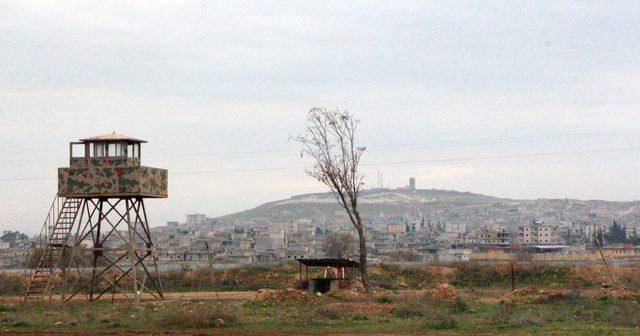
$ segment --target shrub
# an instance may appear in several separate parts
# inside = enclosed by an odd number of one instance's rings
[[[375,268],[370,274],[370,280],[373,285],[384,289],[388,289],[392,290],[404,288],[410,288],[419,289],[428,287],[434,285],[437,281],[437,276],[428,269],[424,267],[403,267],[392,265],[383,264]]]
[[[507,303],[505,304],[501,304],[498,309],[493,315],[491,320],[493,324],[500,325],[509,325],[510,321],[516,312],[516,304],[512,303]]]
[[[339,319],[343,316],[344,316],[343,312],[339,311],[340,310],[324,307],[320,307],[316,309],[315,316],[320,319],[326,319],[335,320]]]
[[[6,312],[13,311],[16,309],[13,307],[7,306],[3,304],[0,304],[0,312]]]
[[[372,286],[375,286],[379,287],[383,289],[391,290],[395,290],[400,288],[393,277],[387,274],[370,274],[369,277],[370,283],[371,281]]]
[[[427,328],[437,330],[446,330],[453,329],[457,327],[457,323],[453,318],[447,317],[440,317],[433,321],[429,321],[426,326]]]
[[[252,265],[238,268],[226,269],[217,269],[213,271],[213,275],[209,269],[203,269],[195,271],[183,271],[163,272],[161,275],[163,286],[166,291],[247,291],[258,290],[263,288],[274,289],[282,289],[295,286],[295,269],[292,264],[288,263],[271,266],[256,266]]]
[[[469,307],[462,299],[458,298],[457,297],[453,303],[452,312],[455,313],[463,313],[469,311]]]
[[[604,303],[610,303],[608,302],[612,301],[612,297],[607,294],[604,294],[599,297],[599,300]]]
[[[577,273],[574,267],[566,266],[540,265],[527,265],[519,264],[515,266],[515,282],[519,285],[526,285],[547,286],[553,284],[559,284],[563,285],[572,284],[579,287],[587,287],[593,285],[593,281],[586,278]],[[451,283],[456,286],[463,287],[484,287],[495,286],[507,287],[511,285],[511,272],[510,265],[506,264],[494,265],[482,265],[475,263],[459,263],[455,265],[456,271]]]
[[[0,275],[0,295],[20,295],[24,294],[25,286],[24,288],[25,283],[22,278],[22,274],[19,275],[2,272]]]
[[[11,327],[19,328],[24,327],[28,327],[29,325],[27,322],[17,317],[3,316],[4,317],[0,317],[0,325]]]
[[[180,308],[175,308],[174,310],[170,310],[158,316],[158,324],[163,327],[177,329],[202,329],[214,327],[222,327],[235,324],[239,321],[236,316],[230,313],[222,311],[216,308],[207,308],[203,309],[187,310]],[[224,323],[219,323],[221,321]]]
[[[383,304],[388,304],[393,302],[393,300],[391,297],[384,295],[382,296],[380,296],[375,299],[375,302]]]
[[[353,318],[354,321],[369,321],[369,318],[365,315],[355,315]]]
[[[392,312],[393,316],[400,318],[405,318],[403,319],[414,317],[420,317],[425,315],[423,310],[421,306],[416,305],[404,304],[393,307]]]

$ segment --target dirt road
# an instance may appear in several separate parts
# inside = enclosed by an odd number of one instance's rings
[[[225,300],[243,300],[254,299],[258,293],[254,291],[246,291],[242,292],[174,292],[164,293],[164,298],[167,300],[195,300],[199,299],[208,300],[216,299]],[[24,300],[24,296],[0,296],[0,302],[18,302]],[[115,294],[114,298],[117,300],[123,300],[127,298],[122,294]],[[87,300],[86,296],[77,295],[71,300]],[[145,300],[149,299],[153,299],[153,296],[147,294],[143,294],[141,299]],[[112,300],[112,295],[104,295],[99,299]],[[60,296],[52,296],[51,300],[60,301]]]
[[[247,300],[256,299],[258,291],[237,291],[235,292],[174,292],[164,293],[165,300],[225,300]],[[477,297],[481,296],[497,298],[510,292],[510,289],[500,288],[463,288],[457,290],[460,294]],[[595,288],[579,289],[580,294],[590,297],[600,296],[602,293],[601,289]],[[13,303],[22,301],[24,296],[0,296],[0,303]],[[420,292],[419,290],[399,290],[397,295],[414,295]],[[115,294],[114,300],[124,300],[128,298],[122,294]],[[573,289],[565,288],[556,289],[565,294],[571,293]],[[152,300],[155,298],[148,294],[143,294],[141,300]],[[71,300],[87,300],[86,296],[77,295]],[[111,295],[104,295],[100,300],[113,300]],[[60,301],[60,296],[55,296],[51,298],[54,301]],[[128,294],[130,298],[132,294]]]

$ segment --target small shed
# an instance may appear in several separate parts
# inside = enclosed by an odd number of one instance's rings
[[[314,259],[298,258],[296,259],[299,263],[299,273],[300,281],[308,282],[308,289],[312,292],[319,292],[324,293],[330,291],[332,287],[336,287],[340,283],[348,283],[349,279],[345,270],[347,268],[359,268],[359,262],[351,259],[330,259],[332,258]],[[310,279],[308,273],[309,267],[321,267],[325,268],[323,277]],[[302,265],[305,268],[304,277],[303,279]]]

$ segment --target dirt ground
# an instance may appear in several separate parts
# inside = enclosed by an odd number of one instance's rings
[[[249,300],[259,298],[259,291],[238,291],[234,292],[174,292],[164,293],[164,300],[196,300],[200,299],[217,300]],[[464,288],[456,290],[461,296],[482,296],[499,297],[510,293],[511,289],[498,288],[494,289],[490,288],[484,288],[480,289],[476,288],[471,289]],[[592,289],[580,289],[580,294],[590,297],[598,296],[602,294],[602,290],[597,288]],[[0,303],[13,303],[22,301],[25,298],[21,296],[0,296]],[[419,294],[424,292],[424,290],[399,290],[398,292],[405,294],[403,295]],[[155,300],[152,296],[147,294],[143,294],[141,300]],[[121,294],[115,294],[115,300],[126,300],[125,296]],[[571,289],[561,288],[556,291],[566,294],[571,292]],[[71,300],[86,300],[86,296],[76,296]],[[105,295],[100,300],[112,300],[112,296]],[[50,299],[54,301],[60,301],[60,296],[54,296]]]
[[[480,302],[535,302],[543,300],[548,300],[572,293],[572,289],[565,288],[541,289],[534,286],[528,287],[522,286],[514,292],[507,288],[456,288],[452,286],[440,284],[431,290],[405,290],[381,292],[375,295],[383,295],[405,297],[419,296],[429,292],[434,296],[442,299],[465,298],[474,298]],[[193,330],[182,332],[171,331],[159,332],[128,332],[124,331],[110,332],[90,332],[84,331],[68,332],[54,331],[4,332],[0,331],[0,335],[54,335],[123,336],[146,335],[179,336],[216,336],[220,335],[239,336],[298,336],[309,335],[309,333],[291,332],[271,332],[234,330],[224,329],[211,329],[209,330]],[[280,291],[262,290],[260,291],[228,292],[173,292],[164,294],[165,300],[170,301],[215,300],[236,300],[240,301],[257,299],[269,292],[282,292],[287,296],[290,290]],[[358,311],[370,313],[388,312],[393,308],[391,304],[375,302],[354,302],[346,301],[342,302],[327,303],[326,307],[340,311]],[[361,333],[345,332],[328,333],[322,332],[313,335],[328,335],[341,336],[354,335],[395,336],[407,334],[394,332],[388,333],[373,333],[365,332]],[[611,289],[592,288],[579,290],[581,295],[594,298],[599,297],[606,291],[614,294],[618,292]],[[0,296],[0,303],[10,303],[14,304],[23,300],[21,296]],[[445,335],[456,336],[469,334],[448,331],[430,330],[428,335]],[[124,295],[115,295],[115,300],[125,300]],[[478,333],[472,335],[501,335],[493,333]],[[83,296],[78,296],[73,299],[79,301],[87,299]],[[105,296],[100,300],[111,300],[112,296]],[[144,300],[153,299],[150,295],[143,296]],[[573,333],[560,333],[554,335],[568,335]],[[295,294],[306,294],[296,290]],[[61,300],[54,297],[53,300]],[[502,335],[513,335],[507,333]]]
[[[255,299],[258,292],[256,291],[246,291],[242,292],[180,292],[164,293],[164,300],[185,300],[208,299],[233,300],[242,300]],[[0,296],[0,303],[7,302],[19,302],[25,299],[23,296]],[[127,298],[122,294],[115,294],[115,300],[123,300]],[[143,294],[141,298],[143,300],[149,300],[154,299],[151,295]],[[72,298],[72,300],[87,300],[86,296],[79,296],[79,295]],[[102,300],[112,300],[112,295],[106,295],[100,298]],[[53,296],[50,298],[54,301],[60,301],[60,296]]]
[[[173,332],[151,333],[140,332],[92,333],[83,332],[71,333],[51,333],[45,332],[37,333],[31,332],[19,333],[15,332],[9,333],[0,333],[0,335],[13,335],[17,336],[30,335],[45,335],[50,336],[77,335],[100,336],[136,336],[145,335],[178,336],[216,336],[220,335],[231,336],[308,336],[310,333],[291,333],[269,332],[249,332],[222,330],[223,331],[199,332]],[[356,333],[356,335],[381,336],[398,336],[405,335],[407,334],[391,333]],[[429,335],[453,336],[462,335],[468,335],[470,334],[465,334],[446,332],[430,332]],[[322,333],[316,335],[348,336],[355,334],[353,333]],[[490,335],[488,334],[475,334],[478,335]],[[492,335],[502,335],[500,334],[489,334]]]

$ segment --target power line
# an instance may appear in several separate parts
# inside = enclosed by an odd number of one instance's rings
[[[482,138],[465,140],[451,140],[424,142],[405,143],[393,144],[378,146],[367,146],[367,150],[373,150],[374,152],[401,148],[412,149],[435,147],[455,147],[476,146],[527,142],[539,140],[567,140],[632,135],[640,135],[640,130],[623,130],[612,132],[573,133],[515,137]],[[177,159],[184,160],[198,160],[210,158],[252,158],[257,156],[264,157],[276,156],[284,154],[288,154],[299,153],[299,150],[283,149],[219,153],[188,154],[186,155],[152,155],[144,157],[156,159],[153,161],[172,161]],[[44,158],[40,159],[30,159],[6,160],[0,161],[0,166],[18,166],[32,163],[43,162],[47,162],[63,164],[65,162],[59,159]]]
[[[447,147],[470,146],[493,144],[525,142],[536,140],[553,140],[570,139],[593,138],[614,136],[635,135],[640,134],[640,130],[634,130],[636,131],[631,131],[596,133],[585,133],[563,134],[549,135],[529,136],[517,137],[489,138],[470,140],[455,140],[447,141],[410,143],[385,146],[383,148],[389,148],[406,147],[417,148],[439,146]]]
[[[362,163],[361,166],[403,165],[408,164],[442,163],[447,162],[453,162],[476,161],[521,158],[549,157],[582,154],[613,153],[635,151],[640,151],[640,147],[625,147],[621,148],[615,148],[591,150],[550,152],[486,156],[463,157],[425,160],[397,161],[386,161],[370,163]],[[228,173],[253,172],[275,171],[296,170],[301,170],[307,168],[303,166],[290,166],[288,167],[275,167],[255,168],[233,169],[204,170],[200,171],[184,171],[172,172],[171,175],[202,175]],[[0,178],[0,180],[20,181],[29,180],[52,180],[57,178],[47,177],[17,177],[13,178]]]
[[[628,147],[624,148],[618,148],[595,150],[569,151],[557,152],[535,153],[508,155],[483,156],[445,159],[424,160],[410,161],[393,161],[365,164],[365,166],[388,165],[415,164],[418,163],[435,163],[450,162],[475,161],[501,159],[522,158],[547,157],[556,156],[560,156],[580,154],[609,153],[632,151],[640,150],[640,147]]]
[[[411,150],[436,147],[440,148],[477,146],[501,144],[508,144],[528,142],[538,140],[567,140],[604,137],[631,135],[639,135],[640,131],[624,132],[597,134],[577,134],[555,135],[532,136],[526,137],[500,138],[491,138],[471,140],[422,142],[412,143],[396,144],[381,146],[367,146],[367,151],[378,152],[382,152],[392,150],[401,150],[406,149]],[[227,156],[211,154],[194,155],[186,158],[183,157],[182,160],[200,160],[213,157],[230,158],[248,158],[281,156],[283,153],[289,155],[299,153],[299,150],[274,150],[265,152],[253,152],[254,154],[231,154]],[[166,159],[157,159],[154,161],[172,161],[173,159],[164,158]],[[265,153],[270,154],[277,154],[275,155],[260,155]]]

